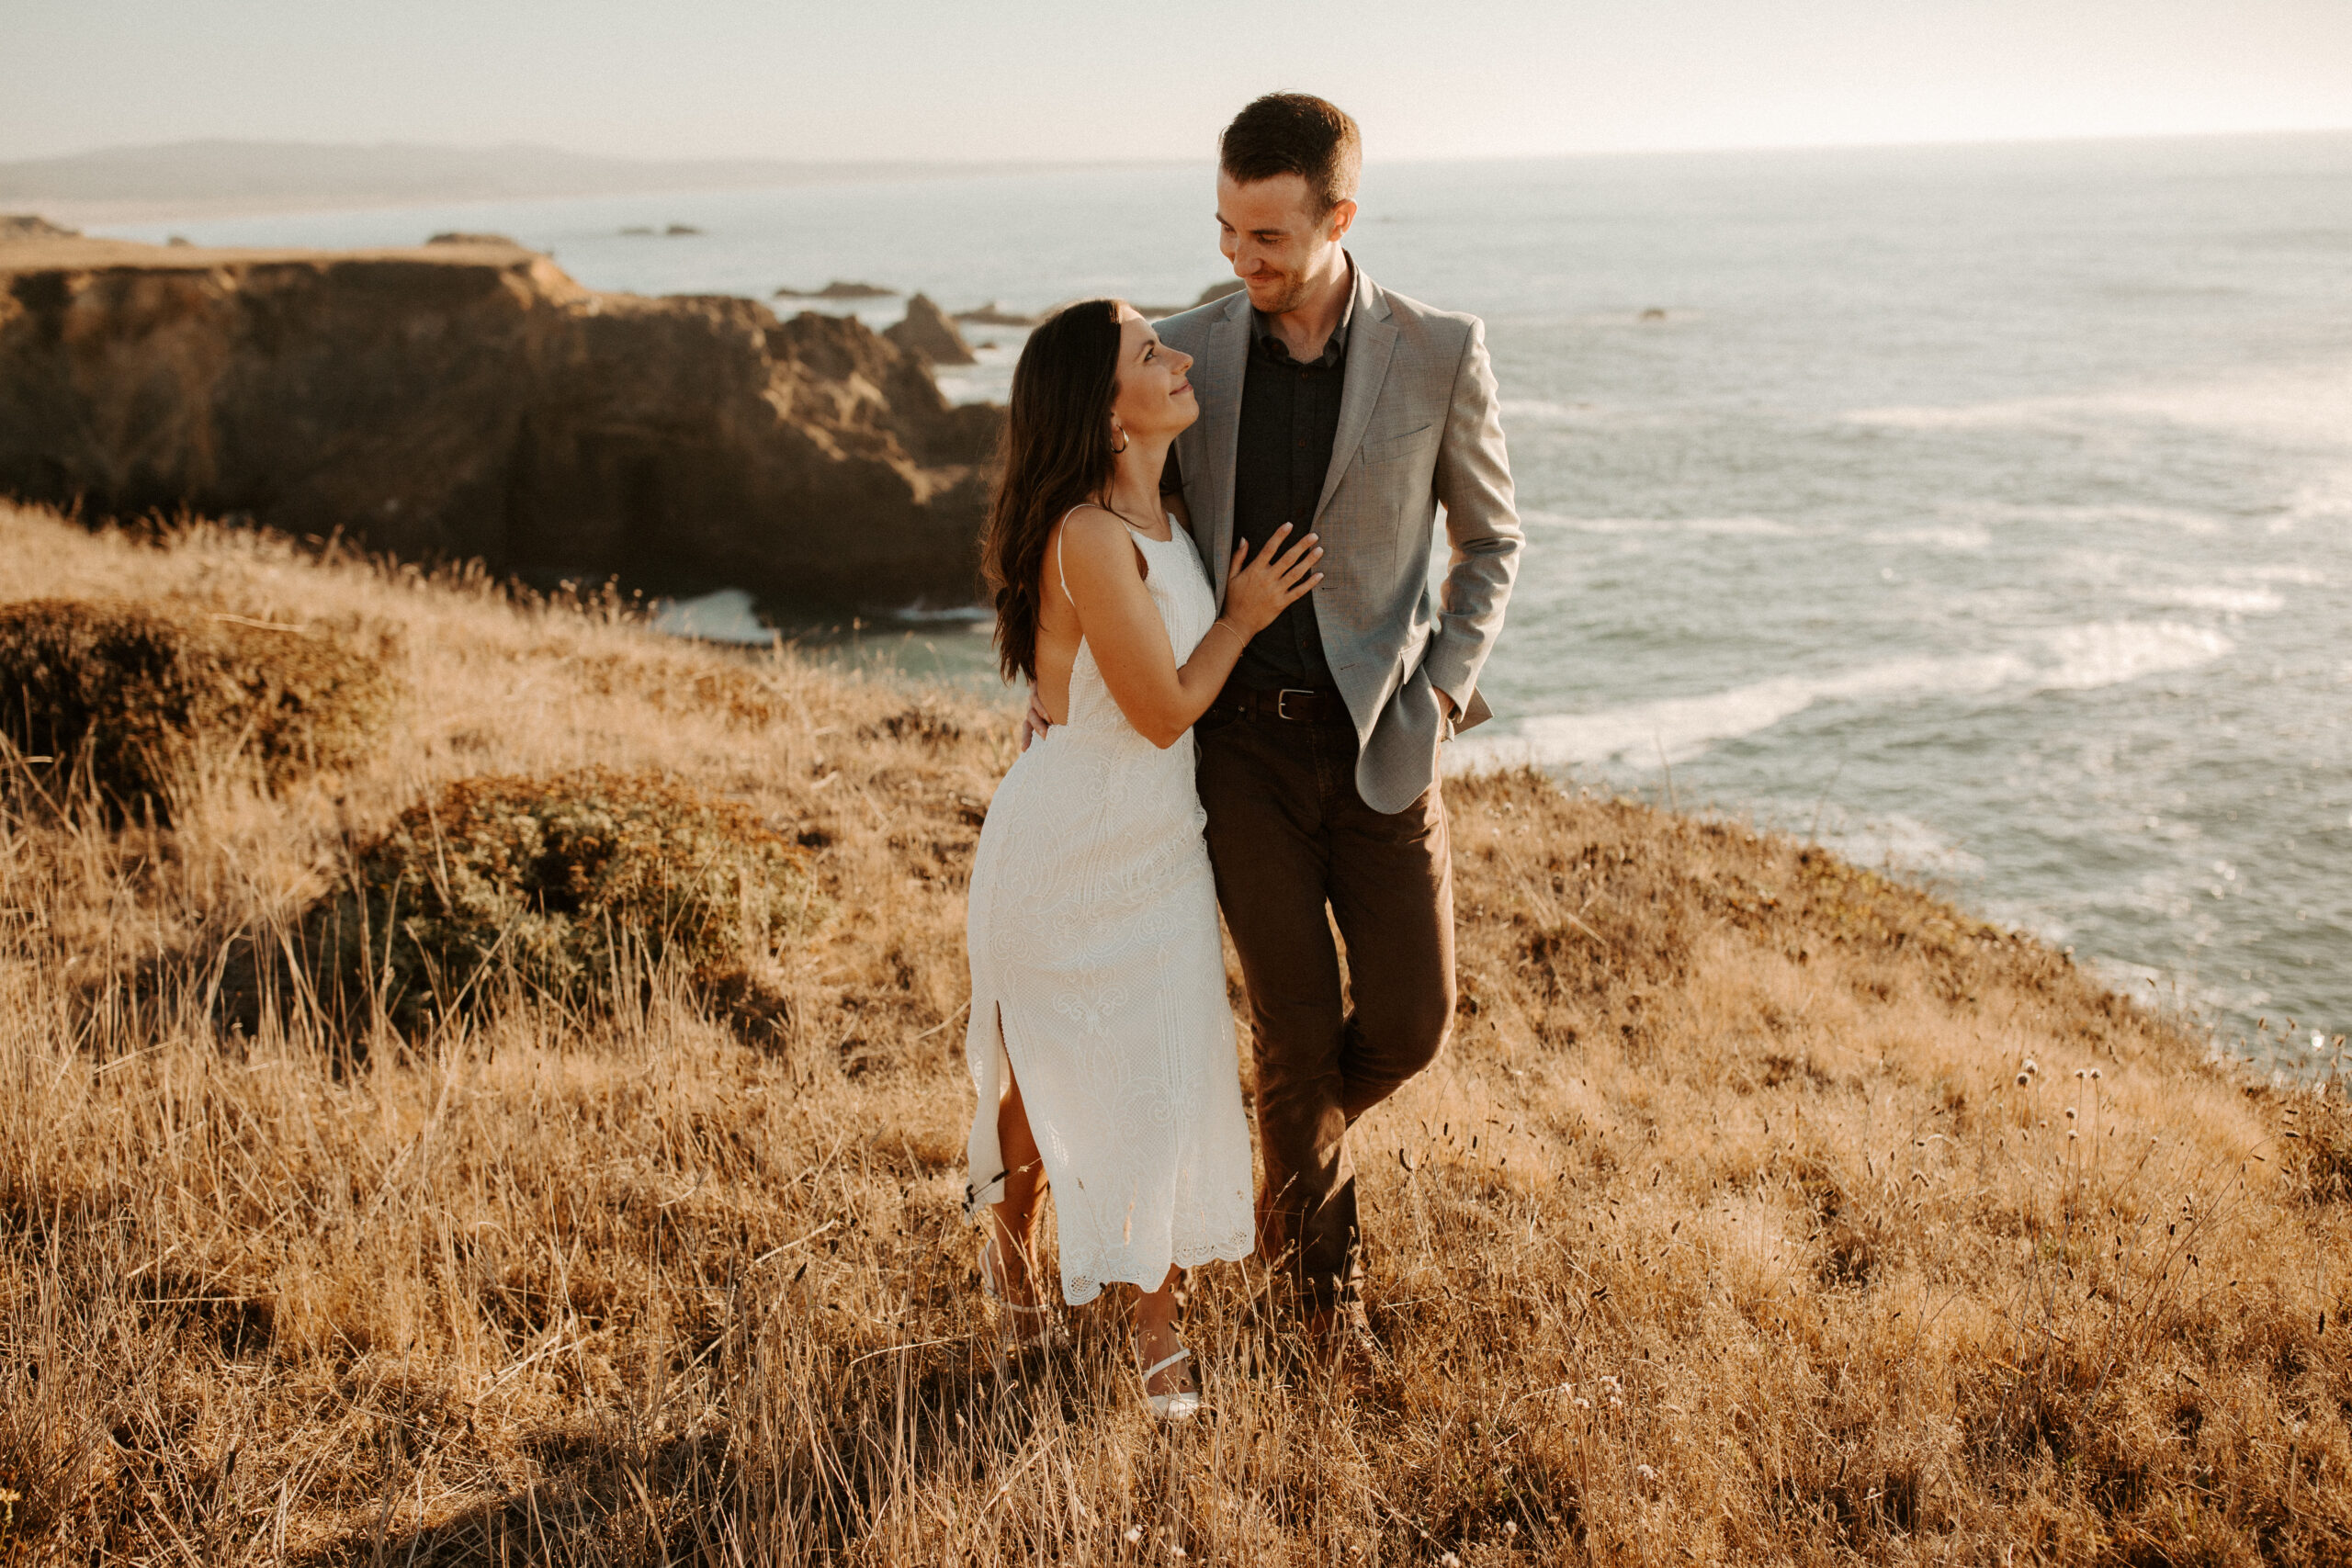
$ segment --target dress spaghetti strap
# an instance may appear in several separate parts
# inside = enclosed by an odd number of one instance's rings
[[[1067,535],[1066,526],[1068,518],[1089,503],[1082,502],[1068,510],[1057,525],[1056,547],[1057,576],[1066,598],[1069,598],[1074,605],[1074,598],[1069,594],[1064,564],[1064,549]]]

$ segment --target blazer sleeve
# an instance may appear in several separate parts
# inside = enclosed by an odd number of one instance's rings
[[[1456,370],[1434,478],[1435,499],[1444,507],[1451,561],[1441,592],[1439,628],[1422,666],[1432,684],[1455,701],[1458,714],[1467,714],[1480,672],[1500,630],[1524,543],[1500,422],[1498,392],[1480,321],[1473,318]]]

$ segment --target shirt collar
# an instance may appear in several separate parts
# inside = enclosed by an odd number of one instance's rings
[[[1333,364],[1343,357],[1351,324],[1357,292],[1357,276],[1351,255],[1350,254],[1347,293],[1340,316],[1317,359],[1307,364]],[[1262,344],[1281,344],[1281,340],[1273,330],[1272,319],[1251,307],[1252,337]],[[1283,352],[1287,356],[1287,346],[1283,344]]]

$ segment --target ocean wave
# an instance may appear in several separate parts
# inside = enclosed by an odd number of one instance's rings
[[[1854,864],[1953,878],[1977,879],[1986,874],[1986,863],[1924,821],[1899,814],[1854,823],[1842,819],[1823,826],[1817,836],[1822,843]]]
[[[1759,516],[1747,515],[1675,519],[1603,518],[1577,516],[1526,508],[1521,513],[1521,521],[1579,532],[1607,535],[1645,535],[1680,533],[1722,536],[1787,537],[1817,536],[1829,530],[1805,527]]]
[[[2222,520],[2210,513],[2187,509],[2132,503],[2022,503],[1988,502],[1955,502],[1946,510],[1992,525],[2049,524],[2071,526],[2113,523],[2162,525],[2190,534],[2210,535],[2222,529]]]
[[[2283,608],[2284,599],[2274,590],[2267,588],[2239,588],[2208,584],[2185,584],[2177,585],[2143,585],[2128,590],[2129,597],[2140,603],[2161,606],[2212,610],[2233,615],[2263,615],[2275,613]]]
[[[2075,626],[2052,634],[2048,640],[2056,662],[2040,672],[2034,683],[2041,690],[2084,691],[2125,683],[2156,674],[2174,672],[2205,664],[2229,652],[2234,645],[2229,637],[2210,628],[2170,622],[2120,622]]]
[[[2064,406],[2069,400],[2045,399],[2012,400],[1970,405],[1892,405],[1847,410],[1840,417],[1847,423],[1877,427],[1925,431],[2007,427],[2045,422],[2053,408]]]
[[[2155,422],[2222,431],[2275,441],[2341,449],[2352,444],[2352,367],[2305,366],[2225,375],[2208,381],[2115,389],[2100,393],[2029,397],[1956,405],[1888,405],[1849,410],[1841,417],[1849,423],[1891,429],[1938,431],[1992,428],[2057,427]]]
[[[2027,677],[2031,667],[2012,654],[1995,654],[1970,658],[1900,660],[1828,676],[1781,676],[1699,696],[1666,699],[1581,715],[1536,716],[1520,722],[1518,735],[1487,739],[1473,735],[1454,743],[1451,760],[1459,766],[1506,765],[1521,761],[1591,765],[1624,763],[1644,767],[1686,761],[1720,743],[1768,729],[1821,702],[1864,702],[1988,692]]]
[[[774,640],[778,633],[755,616],[753,594],[741,589],[725,589],[690,599],[661,601],[654,608],[650,620],[651,629],[668,635],[730,644],[764,645]]]
[[[1913,545],[1962,553],[1982,551],[1990,546],[1989,531],[1980,526],[1919,526],[1874,530],[1865,536],[1871,543]]]
[[[1464,737],[1448,749],[1448,771],[1473,772],[1519,764],[1651,767],[1690,760],[1721,744],[1765,731],[1821,703],[1883,704],[1941,697],[1988,696],[2003,691],[2091,691],[2204,664],[2231,651],[2232,639],[2209,628],[2166,621],[2082,624],[2048,634],[2033,655],[2011,651],[1965,656],[1896,660],[1826,676],[1781,676],[1702,695],[1666,699],[1580,714],[1534,716],[1520,721],[1516,734]]]
[[[1500,399],[1498,404],[1499,412],[1506,419],[1519,419],[1540,423],[1577,423],[1591,418],[1596,412],[1591,404],[1573,404],[1546,400],[1528,400]]]
[[[1550,399],[1500,399],[1498,409],[1509,426],[1563,429],[1591,427],[1616,429],[1651,429],[1672,426],[1685,422],[1690,416],[1681,411],[1653,408],[1644,409],[1587,401],[1567,402]]]
[[[2352,468],[2339,468],[2297,486],[2280,516],[2273,521],[2273,532],[2288,532],[2300,523],[2318,521],[2330,522],[2352,519]]]

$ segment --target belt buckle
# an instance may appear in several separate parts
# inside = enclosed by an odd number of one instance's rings
[[[1311,698],[1318,694],[1311,689],[1285,688],[1276,692],[1276,712],[1278,718],[1288,721],[1305,721],[1306,716],[1293,716],[1287,712],[1287,698],[1294,694]]]

